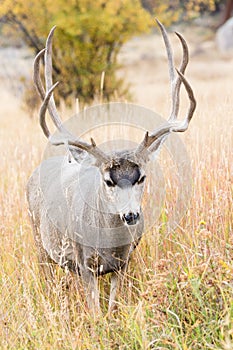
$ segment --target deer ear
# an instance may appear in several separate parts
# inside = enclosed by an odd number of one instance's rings
[[[86,156],[87,152],[80,149],[80,148],[73,146],[69,145],[68,147],[70,155],[71,155],[74,160],[78,163],[82,163],[82,162]]]
[[[161,148],[163,144],[166,140],[170,132],[167,132],[169,133],[163,135],[160,137],[155,141],[152,144],[149,148],[148,150],[150,154],[149,155],[149,160],[153,160],[157,158],[161,149]]]
[[[85,159],[85,165],[94,166],[98,166],[97,162],[94,156],[91,155],[87,152],[75,146],[68,145],[69,153],[69,160],[71,163],[70,155],[74,161],[79,164],[83,163]]]

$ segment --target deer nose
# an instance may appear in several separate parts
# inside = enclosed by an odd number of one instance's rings
[[[140,215],[138,214],[140,213],[135,213],[129,212],[128,214],[124,214],[123,217],[123,221],[128,225],[132,225],[136,224],[138,220]]]

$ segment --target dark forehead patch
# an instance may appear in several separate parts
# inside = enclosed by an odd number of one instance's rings
[[[116,164],[113,164],[109,169],[109,171],[110,177],[114,184],[116,184],[120,185],[125,183],[127,183],[121,180],[126,180],[130,182],[133,185],[139,180],[140,176],[140,171],[138,165],[126,159],[119,159]]]

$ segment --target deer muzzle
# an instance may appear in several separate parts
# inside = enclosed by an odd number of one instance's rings
[[[126,214],[123,214],[122,218],[123,222],[127,225],[134,225],[139,221],[140,215],[137,211],[137,213],[130,212]]]

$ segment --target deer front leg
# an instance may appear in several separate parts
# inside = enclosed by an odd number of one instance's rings
[[[35,244],[37,249],[37,253],[40,271],[40,277],[44,277],[47,282],[52,283],[54,279],[54,262],[50,257],[47,252],[44,248],[42,242],[41,235],[39,231],[38,226],[34,223],[31,212],[30,214],[30,219],[31,221],[34,238]]]
[[[88,308],[93,315],[94,316],[100,314],[99,292],[98,281],[98,279],[95,273],[91,270],[87,268],[81,270],[81,275],[86,295],[87,302]]]
[[[111,277],[111,281],[110,294],[109,298],[108,313],[110,314],[114,309],[116,305],[116,296],[118,289],[120,277],[119,274],[121,273],[117,272],[113,272]]]
[[[108,314],[111,314],[114,309],[115,309],[116,305],[116,297],[117,293],[122,285],[124,280],[126,268],[127,268],[127,262],[120,271],[113,272],[111,278],[111,283],[109,301],[108,310]]]

